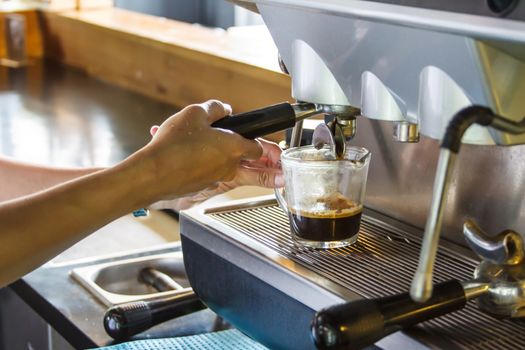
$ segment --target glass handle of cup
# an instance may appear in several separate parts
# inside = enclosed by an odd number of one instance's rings
[[[274,191],[276,199],[280,207],[287,216],[289,214],[288,209],[288,207],[285,199],[283,195],[284,191],[284,188],[275,188]],[[282,190],[282,194],[281,192]]]

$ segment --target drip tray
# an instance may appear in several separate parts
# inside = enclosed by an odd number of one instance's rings
[[[242,203],[204,210],[199,213],[190,211],[187,216],[199,221],[241,244],[247,245],[257,253],[278,262],[284,268],[300,265],[300,270],[307,270],[308,283],[312,282],[339,295],[344,299],[351,299],[348,295],[356,294],[365,298],[374,298],[408,291],[418,261],[421,242],[420,232],[407,229],[389,219],[379,220],[364,213],[358,243],[349,247],[326,250],[316,250],[297,245],[289,233],[288,218],[276,204],[274,199],[268,197],[263,200]],[[525,323],[506,320],[497,320],[477,310],[475,303],[471,302],[463,310],[428,321],[406,333],[433,348],[486,349],[518,349],[525,348]],[[451,279],[469,280],[478,262],[468,250],[445,243],[439,250],[435,267],[435,283]]]

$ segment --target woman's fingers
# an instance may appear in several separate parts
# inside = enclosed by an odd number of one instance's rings
[[[153,136],[156,134],[160,127],[161,126],[155,125],[151,127],[150,130],[150,135]]]
[[[243,151],[241,158],[241,160],[257,160],[261,158],[264,152],[264,148],[259,140],[248,140],[238,134],[239,141],[238,139],[239,145]]]
[[[280,166],[280,161],[281,149],[277,144],[263,139],[256,140],[261,144],[262,148],[261,158],[253,161],[243,161],[238,171],[237,182],[238,185],[253,185],[267,187],[282,187],[284,184],[284,180]]]
[[[280,159],[282,151],[281,149],[276,143],[268,141],[264,139],[258,139],[261,145],[263,150],[262,157],[266,157],[272,164],[280,164]]]

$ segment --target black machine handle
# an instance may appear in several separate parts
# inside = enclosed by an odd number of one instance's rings
[[[127,303],[111,307],[106,313],[104,317],[104,327],[108,335],[117,340],[123,340],[150,328],[153,326],[174,318],[207,308],[200,300],[192,290],[186,293],[147,301],[140,301]]]
[[[360,349],[370,345],[390,334],[416,324],[463,308],[467,301],[462,284],[456,280],[452,280],[435,285],[433,296],[427,301],[423,303],[415,303],[410,297],[409,292],[377,299],[365,299],[337,305],[321,310],[314,317],[311,328],[313,340],[319,349]]]
[[[252,139],[289,128],[294,126],[296,122],[296,114],[294,109],[290,103],[281,103],[275,105],[244,113],[225,117],[215,122],[210,126],[214,127],[231,130],[247,138]]]

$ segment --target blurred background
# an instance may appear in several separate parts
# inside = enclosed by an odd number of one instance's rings
[[[234,5],[225,1],[209,0],[151,0],[147,1],[139,0],[115,0],[115,6],[130,10],[173,19],[191,23],[198,23],[205,26],[214,27],[227,28],[233,26],[241,26],[259,24],[263,23],[262,18],[256,14]]]

